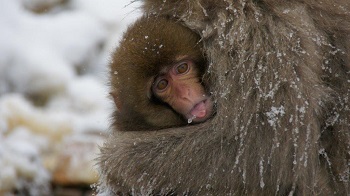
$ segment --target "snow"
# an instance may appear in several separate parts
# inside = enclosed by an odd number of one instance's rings
[[[109,55],[116,45],[127,25],[134,21],[141,14],[138,10],[139,2],[130,4],[130,0],[105,0],[101,1],[91,0],[73,0],[69,1],[53,0],[20,0],[16,1],[0,0],[0,101],[0,195],[10,192],[15,189],[19,190],[27,188],[31,195],[39,195],[46,191],[53,177],[43,155],[63,147],[62,142],[72,141],[68,138],[80,138],[73,141],[87,141],[96,140],[88,134],[95,133],[101,135],[108,127],[112,105],[108,99],[108,90],[106,78]]]
[[[270,125],[271,126],[275,128],[276,126],[277,121],[278,123],[279,117],[279,116],[283,116],[285,114],[285,110],[284,106],[279,106],[281,107],[271,107],[271,111],[267,112],[266,111],[266,115],[268,118],[268,122]]]

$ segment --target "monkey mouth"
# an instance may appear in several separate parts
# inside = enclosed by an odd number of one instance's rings
[[[209,116],[211,112],[212,108],[212,104],[210,98],[209,100],[208,98],[201,101],[195,105],[194,106],[189,113],[188,123],[195,122],[202,122],[206,120]]]

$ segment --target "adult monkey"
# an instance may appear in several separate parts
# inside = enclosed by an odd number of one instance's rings
[[[113,132],[102,148],[100,160],[101,171],[100,192],[119,194],[164,195],[168,194],[183,195],[349,195],[350,102],[350,0],[327,0],[323,1],[307,0],[284,1],[280,0],[224,0],[220,1],[208,0],[179,1],[171,0],[145,0],[144,6],[145,14],[165,16],[181,21],[188,27],[198,32],[202,36],[206,52],[211,63],[206,77],[211,81],[211,91],[217,103],[217,115],[212,119],[204,123],[192,126],[153,132]]]

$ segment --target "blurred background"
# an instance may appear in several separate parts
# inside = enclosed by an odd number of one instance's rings
[[[107,84],[109,56],[118,43],[126,26],[134,21],[140,14],[139,8],[140,2],[131,3],[131,0],[0,0],[0,195],[92,195],[93,184],[98,180],[98,176],[94,160],[98,152],[98,145],[102,144],[110,121],[109,116],[113,106],[108,97],[108,88]]]

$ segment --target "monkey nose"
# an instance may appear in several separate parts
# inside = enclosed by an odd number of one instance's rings
[[[190,88],[183,87],[179,87],[176,92],[179,98],[186,100],[190,100],[191,96],[191,92]]]
[[[173,92],[175,96],[181,99],[185,99],[189,97],[190,95],[190,89],[191,87],[187,86],[189,85],[186,85],[179,83],[172,83]]]

